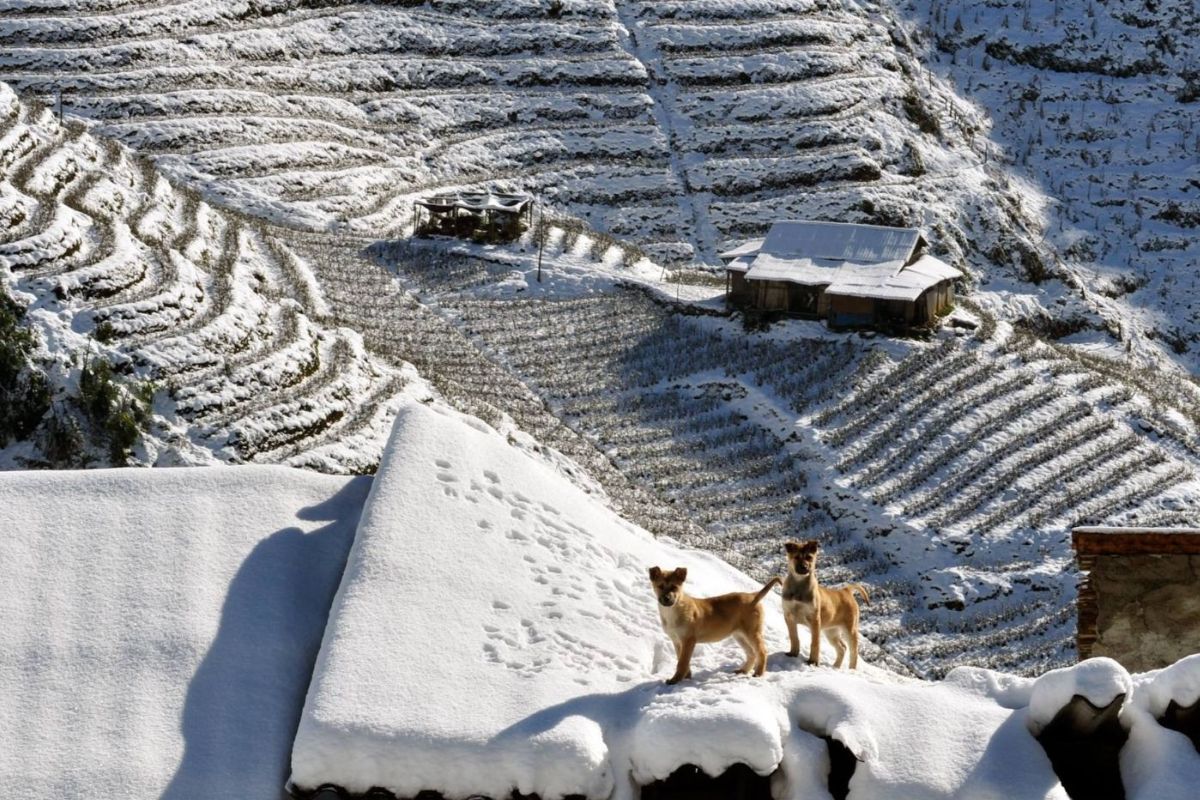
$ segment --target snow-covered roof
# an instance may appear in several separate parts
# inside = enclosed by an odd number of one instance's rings
[[[6,572],[0,590],[0,785],[8,796],[188,800],[192,798],[277,798],[287,777],[290,749],[313,663],[370,480],[338,478],[279,467],[241,466],[0,473],[0,560]]]
[[[837,270],[833,280],[825,290],[826,294],[887,300],[914,301],[925,291],[943,281],[962,276],[957,270],[930,256],[924,256],[912,265],[899,267],[894,263],[869,265],[845,264]]]
[[[918,230],[845,223],[798,221],[780,221],[773,224],[764,240],[753,240],[720,255],[724,259],[730,259],[726,269],[746,272],[746,279],[760,281],[779,281],[808,286],[827,286],[826,292],[842,295],[894,300],[915,300],[924,291],[942,281],[960,277],[960,272],[928,254],[908,265],[922,239]]]
[[[781,256],[761,250],[752,263],[746,275],[747,279],[765,281],[780,281],[809,286],[823,286],[832,282],[839,268],[845,263],[837,260],[791,256]]]
[[[759,588],[753,581],[710,554],[679,549],[626,522],[547,463],[531,457],[476,420],[413,403],[402,410],[382,460],[327,631],[293,754],[293,783],[310,790],[328,781],[357,792],[381,785],[406,798],[431,788],[450,796],[508,796],[514,788],[527,795],[609,797],[615,784],[633,772],[649,781],[688,762],[719,771],[736,760],[767,772],[778,762],[779,733],[773,710],[763,706],[739,711],[717,697],[708,715],[659,703],[653,690],[672,666],[647,577],[648,566],[689,567],[688,587],[700,594]],[[624,755],[609,752],[609,733],[625,726],[632,736],[658,740],[654,729],[635,730],[647,704],[658,712],[646,722],[680,729],[672,738]],[[707,647],[695,662],[698,675],[739,660],[739,647]],[[737,738],[689,728],[688,722],[722,716],[741,720]],[[772,626],[775,642],[786,636],[778,620]]]
[[[757,253],[761,248],[765,238],[756,238],[748,240],[742,244],[718,254],[718,257],[723,260],[730,260]]]
[[[417,200],[415,204],[436,211],[447,211],[455,208],[474,212],[487,211],[498,211],[516,213],[523,211],[532,200],[532,195],[525,193],[508,193],[484,191],[461,191],[453,193],[441,193]]]

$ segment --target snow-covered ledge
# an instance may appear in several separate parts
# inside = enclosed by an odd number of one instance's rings
[[[1038,681],[979,670],[957,670],[939,684],[902,678],[867,665],[855,674],[788,659],[778,595],[768,597],[769,672],[759,680],[727,672],[742,660],[737,645],[700,647],[693,680],[667,688],[674,655],[661,629],[645,570],[652,565],[689,567],[688,588],[698,595],[757,588],[757,583],[712,556],[658,540],[618,517],[596,495],[583,492],[553,465],[470,417],[414,403],[401,410],[370,496],[330,619],[293,751],[293,787],[299,795],[330,784],[356,795],[378,787],[405,798],[430,789],[451,798],[536,794],[547,800],[573,795],[630,800],[644,786],[691,764],[714,776],[739,763],[770,777],[774,798],[829,798],[830,738],[857,758],[849,790],[850,798],[1067,798],[1037,735],[1077,693],[1098,705],[1130,693],[1130,677],[1117,666],[1083,665]],[[1178,775],[1200,774],[1200,757],[1177,766]],[[1153,736],[1172,734],[1146,715]]]

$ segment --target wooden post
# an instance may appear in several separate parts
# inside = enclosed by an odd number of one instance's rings
[[[537,282],[542,283],[542,261],[546,235],[544,220],[544,206],[539,195],[538,201],[539,211],[539,245],[537,265]]]

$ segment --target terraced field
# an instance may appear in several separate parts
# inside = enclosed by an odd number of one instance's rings
[[[369,470],[375,462],[403,381],[399,372],[367,353],[357,332],[325,324],[326,303],[309,268],[282,242],[253,220],[215,209],[190,190],[178,188],[121,145],[92,138],[80,125],[60,125],[48,109],[18,102],[10,90],[0,91],[0,215],[6,223],[0,237],[0,264],[10,289],[33,304],[31,317],[46,347],[43,357],[57,362],[61,383],[69,384],[82,361],[100,353],[122,366],[123,371],[163,387],[154,406],[158,417],[146,458],[164,463],[220,460],[286,462],[339,472]]]
[[[0,24],[0,80],[63,104],[65,109],[153,158],[168,174],[232,207],[297,226],[355,231],[379,238],[409,225],[412,194],[436,186],[498,181],[540,193],[562,211],[581,216],[598,229],[636,242],[661,261],[713,260],[720,246],[765,229],[772,219],[789,215],[925,225],[944,256],[981,265],[996,251],[1038,250],[1040,238],[1003,178],[985,166],[984,120],[950,93],[914,59],[907,37],[886,9],[866,10],[824,0],[700,0],[696,2],[548,2],[536,0],[357,3],[338,0],[259,0],[231,5],[205,0],[182,2],[36,3],[13,0]]]

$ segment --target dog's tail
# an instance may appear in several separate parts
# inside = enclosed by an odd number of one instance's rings
[[[778,577],[772,577],[755,596],[752,601],[755,605],[762,600],[770,591],[775,585],[782,584],[782,580]]]
[[[851,590],[852,594],[856,593],[860,595],[865,603],[869,605],[870,601],[867,590],[861,583],[856,583],[852,584],[849,584],[847,588]]]

